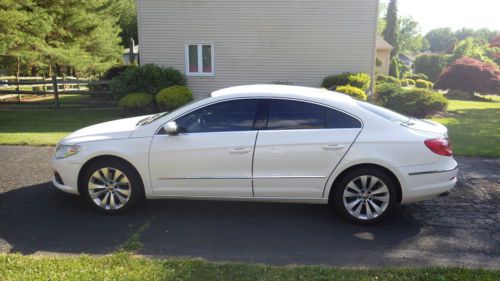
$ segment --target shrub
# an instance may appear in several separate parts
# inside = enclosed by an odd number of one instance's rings
[[[104,80],[111,80],[116,77],[118,76],[125,71],[133,66],[134,65],[118,65],[110,68],[106,71],[103,77]]]
[[[119,107],[128,112],[135,113],[148,112],[152,111],[153,107],[153,95],[146,93],[129,93],[120,99],[119,103]]]
[[[419,80],[417,79],[425,80],[429,80],[428,76],[422,73],[415,73],[417,74],[406,75],[405,77],[406,79]]]
[[[131,92],[145,92],[154,95],[161,89],[176,85],[186,85],[186,77],[179,71],[172,68],[164,68],[151,64],[148,64],[140,66],[132,66],[130,67],[118,76],[112,79],[110,83],[111,89],[115,97],[119,98]]]
[[[428,88],[428,84],[427,81],[420,79],[419,79],[415,81],[416,83],[416,87],[420,89],[426,89]]]
[[[435,81],[441,72],[443,71],[447,64],[447,60],[446,56],[442,55],[423,55],[416,58],[415,63],[415,71],[418,73],[423,73],[429,78],[424,80]]]
[[[404,91],[393,94],[384,105],[386,107],[404,114],[421,118],[425,117],[433,112],[445,110],[448,104],[448,100],[441,94],[425,89],[413,89]]]
[[[322,87],[329,89],[340,86],[351,85],[355,87],[359,88],[365,91],[369,89],[371,80],[370,75],[366,73],[346,73],[341,74],[329,76],[324,79],[321,86]]]
[[[390,76],[397,78],[401,77],[400,76],[400,63],[398,58],[396,57],[394,57],[391,59],[389,71]]]
[[[383,84],[379,84],[375,87],[374,98],[375,103],[379,104],[380,105],[385,105],[390,98],[395,94],[401,92],[402,92],[402,88],[398,85],[393,83],[381,83]]]
[[[381,74],[377,74],[376,77],[376,82],[387,82],[387,77],[389,76]]]
[[[160,91],[156,96],[156,101],[159,108],[163,110],[172,110],[177,108],[183,105],[188,103],[193,100],[192,92],[187,87],[181,86],[171,86]]]
[[[415,86],[416,84],[415,80],[409,79],[402,79],[401,81],[400,79],[401,85],[402,86],[406,87],[411,86]]]
[[[359,100],[367,100],[367,96],[363,90],[357,87],[349,85],[345,85],[347,86],[340,86],[336,88],[336,91],[342,93],[346,94],[355,98]]]

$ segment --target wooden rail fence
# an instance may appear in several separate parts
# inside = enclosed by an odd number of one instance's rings
[[[37,77],[32,77],[0,76],[0,104],[16,104],[23,103],[22,95],[32,95],[39,96],[54,95],[54,104],[57,109],[61,108],[60,95],[88,95],[93,96],[108,97],[108,101],[101,101],[92,105],[96,106],[105,106],[116,105],[116,101],[111,100],[112,95],[109,86],[109,81],[97,80],[93,80],[90,78],[83,78],[67,76],[59,77],[54,76],[50,77],[41,76]],[[17,101],[4,101],[6,96],[11,98],[15,96]]]

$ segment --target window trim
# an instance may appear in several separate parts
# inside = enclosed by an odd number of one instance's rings
[[[215,59],[214,54],[215,52],[214,43],[212,42],[196,41],[198,42],[185,42],[185,70],[186,76],[199,77],[209,77],[215,75]],[[198,72],[189,72],[189,46],[194,46],[192,45],[197,45],[198,65]],[[211,45],[211,72],[203,72],[203,45]]]

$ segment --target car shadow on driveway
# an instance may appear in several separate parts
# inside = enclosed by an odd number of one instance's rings
[[[92,210],[80,197],[61,193],[50,182],[16,189],[0,194],[0,237],[10,245],[5,251],[27,254],[41,252],[105,254],[118,250],[122,244],[141,228],[140,239],[144,247],[138,253],[153,256],[200,257],[217,261],[246,261],[279,264],[298,263],[302,264],[323,263],[331,264],[343,256],[370,258],[370,252],[391,249],[418,235],[421,227],[406,212],[398,212],[382,224],[374,226],[361,226],[348,223],[339,218],[328,206],[322,205],[210,201],[152,200],[129,214],[109,216]]]

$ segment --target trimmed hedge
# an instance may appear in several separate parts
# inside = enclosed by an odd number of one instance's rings
[[[402,79],[401,81],[400,79],[401,85],[401,86],[406,87],[413,86],[417,85],[416,84],[415,80],[409,79]]]
[[[148,112],[152,111],[153,107],[153,95],[146,93],[129,93],[119,100],[119,107],[124,110],[133,113],[137,113]]]
[[[379,82],[388,83],[392,83],[397,85],[401,85],[401,81],[398,79],[394,77],[380,74],[378,76],[377,74],[376,81]]]
[[[136,92],[145,92],[154,95],[161,89],[176,85],[186,86],[186,77],[179,71],[172,68],[165,68],[152,64],[148,64],[140,66],[132,66],[130,67],[118,76],[112,79],[110,83],[111,89],[115,97],[120,98],[129,93]]]
[[[395,93],[399,93],[403,91],[403,89],[399,86],[393,83],[381,83],[383,84],[379,84],[375,87],[374,96],[374,102],[380,105],[385,105],[388,101]]]
[[[417,88],[424,89],[432,89],[433,87],[433,83],[429,81],[419,79],[415,81],[415,85]]]
[[[390,109],[412,116],[419,118],[423,118],[431,113],[439,111],[445,111],[448,105],[448,100],[441,94],[425,89],[419,89],[415,88],[410,90],[395,93],[385,102],[384,106]]]
[[[420,79],[423,80],[427,80],[427,81],[429,80],[428,76],[422,73],[415,73],[417,74],[406,75],[405,78],[408,79],[416,80]]]
[[[360,88],[349,85],[344,85],[346,86],[341,86],[337,87],[335,91],[346,94],[350,96],[359,100],[367,100],[367,96],[365,92],[361,89]]]
[[[188,103],[193,100],[193,95],[189,88],[182,86],[174,86],[163,89],[156,95],[156,100],[157,104],[160,109],[169,111],[175,109],[184,105]]]
[[[361,89],[365,91],[369,90],[371,79],[369,74],[365,73],[350,73],[346,72],[341,74],[325,77],[321,85],[321,87],[325,88],[330,89],[341,86],[350,85]]]

